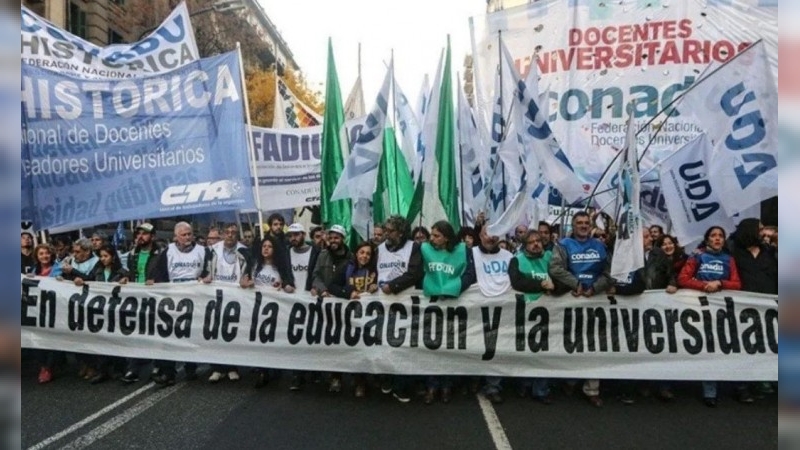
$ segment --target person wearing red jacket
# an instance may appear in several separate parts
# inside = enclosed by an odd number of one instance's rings
[[[692,289],[709,293],[718,292],[722,290],[740,290],[742,286],[734,258],[725,250],[726,234],[722,227],[712,226],[705,232],[704,241],[705,248],[699,253],[688,258],[678,278],[678,284],[680,288]],[[709,407],[717,407],[717,381],[703,381],[703,388],[704,403]]]

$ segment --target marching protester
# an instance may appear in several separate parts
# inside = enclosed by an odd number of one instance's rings
[[[99,260],[86,280],[79,278],[75,279],[74,283],[78,286],[91,281],[112,283],[110,282],[126,283],[129,276],[127,269],[123,266],[118,253],[112,245],[105,243],[98,249]],[[118,368],[123,368],[125,361],[123,358],[101,355],[97,355],[89,359],[93,360],[93,376],[89,377],[88,381],[92,384],[99,384],[115,376]]]
[[[206,246],[211,247],[222,241],[222,237],[219,228],[215,227],[210,227],[206,237]]]
[[[377,249],[377,265],[378,287],[383,293],[396,295],[409,288],[414,287],[420,288],[424,273],[422,263],[420,244],[411,239],[411,232],[409,222],[402,216],[395,215],[389,217],[384,224],[385,241]],[[402,403],[406,403],[410,401],[409,387],[413,377],[397,375],[392,377],[384,376],[381,389],[384,394],[392,393],[393,397]]]
[[[71,248],[71,240],[67,236],[62,235],[58,236],[55,236],[51,239],[53,248],[55,252],[54,255],[54,262],[60,266],[63,261],[69,256]]]
[[[413,240],[419,244],[429,241],[430,237],[430,233],[426,227],[422,226],[417,226],[412,230],[411,235],[413,238]]]
[[[704,249],[688,258],[678,278],[678,287],[709,293],[718,292],[722,290],[740,290],[742,286],[735,261],[725,248],[726,234],[723,228],[716,226],[712,226],[705,232],[703,241]],[[716,407],[718,402],[717,393],[717,383],[713,381],[703,381],[703,402],[709,407]]]
[[[478,241],[478,235],[475,229],[468,226],[463,226],[459,231],[457,235],[458,241],[463,242],[469,250],[474,247]]]
[[[573,297],[591,297],[599,293],[603,293],[612,285],[612,280],[609,274],[610,264],[605,245],[598,240],[590,237],[590,232],[592,224],[589,214],[582,212],[577,212],[572,218],[572,225],[573,235],[562,239],[554,249],[548,272],[556,285],[555,293],[562,293],[569,291]],[[596,407],[601,407],[603,403],[600,394],[600,385],[599,380],[585,380],[583,387],[583,391],[590,403]]]
[[[95,231],[91,236],[90,240],[92,245],[93,253],[99,257],[99,252],[101,248],[105,245],[110,243],[109,239],[107,234],[101,231]]]
[[[650,231],[645,228],[642,233],[642,242],[645,257],[644,266],[628,274],[627,278],[614,280],[615,284],[607,291],[611,295],[630,296],[642,294],[646,290],[652,290],[657,289],[664,290],[668,293],[675,293],[677,289],[677,283],[671,262],[668,257],[661,248],[653,246]],[[624,404],[630,405],[635,403],[634,393],[637,383],[631,382],[622,382],[620,401]],[[675,398],[668,383],[658,383],[658,397],[665,401],[670,401]]]
[[[755,293],[778,295],[778,257],[776,249],[763,241],[760,235],[763,227],[758,219],[749,218],[741,221],[733,234],[733,248],[732,253],[738,270],[742,285],[742,290]],[[738,400],[745,403],[751,403],[755,400],[747,384],[741,384],[738,390]],[[770,382],[761,382],[754,387],[762,394],[774,393],[774,390]]]
[[[299,223],[294,223],[289,226],[287,230],[289,245],[289,257],[296,286],[298,290],[310,291],[312,278],[308,275],[312,273],[320,252],[320,247],[308,245],[306,241],[306,236],[305,227]]]
[[[515,227],[515,232],[513,240],[513,248],[509,250],[515,252],[523,251],[525,247],[525,238],[527,234],[528,230],[528,226],[524,224],[520,224]]]
[[[169,244],[166,251],[162,252],[158,257],[152,271],[148,273],[147,284],[160,283],[177,283],[197,281],[205,283],[211,283],[213,279],[213,254],[210,249],[197,245],[194,241],[192,226],[186,222],[178,222],[174,227],[174,242]],[[176,380],[176,363],[172,361],[157,361],[155,365],[159,373],[153,377],[153,381],[161,385],[174,385]],[[195,363],[187,362],[184,366],[185,375],[187,380],[193,380],[197,378]]]
[[[373,294],[378,292],[376,262],[376,249],[370,241],[364,241],[357,246],[352,260],[345,265],[340,266],[337,270],[331,283],[328,287],[328,291],[334,296],[345,299],[358,301],[365,294]],[[366,396],[366,385],[367,373],[355,373],[354,378],[355,387],[354,392],[355,397],[362,398]],[[332,376],[339,376],[341,384],[341,374],[336,374]]]
[[[372,236],[370,240],[373,244],[376,247],[383,243],[385,239],[385,235],[384,231],[383,224],[379,223],[375,223],[373,227],[373,231]]]
[[[525,293],[524,298],[527,303],[537,301],[544,293],[551,294],[555,286],[549,275],[549,266],[552,256],[552,252],[545,249],[541,233],[536,230],[529,230],[524,239],[525,247],[510,260],[508,270],[509,280],[514,290]],[[524,397],[529,387],[534,399],[548,405],[552,403],[552,398],[549,386],[549,380],[545,378],[534,378],[523,381],[519,396]]]
[[[434,223],[431,230],[430,242],[422,243],[421,250],[424,270],[423,287],[423,294],[432,301],[457,298],[470,284],[470,280],[474,280],[473,266],[469,263],[467,247],[463,242],[459,242],[453,226],[448,222],[444,220]],[[452,397],[452,389],[453,381],[451,376],[428,376],[426,384],[427,388],[424,399],[425,404],[432,404],[440,389],[442,403],[449,403]]]
[[[313,271],[320,253],[321,247],[308,245],[305,240],[306,236],[304,226],[299,223],[294,223],[289,226],[287,230],[289,242],[289,260],[297,290],[310,291],[312,279],[311,275]],[[301,371],[292,371],[289,390],[294,391],[300,391],[305,381],[305,372]]]
[[[128,281],[143,284],[147,282],[149,273],[154,270],[156,263],[160,256],[166,248],[156,244],[154,226],[149,223],[142,223],[136,227],[134,246],[127,260]],[[121,383],[130,384],[139,381],[139,375],[141,368],[150,362],[147,360],[132,358],[128,358],[125,373],[120,379]],[[155,376],[159,373],[155,367],[151,376]]]
[[[290,263],[287,257],[287,252],[277,252],[279,243],[276,237],[266,234],[258,247],[253,247],[251,269],[241,277],[240,284],[242,288],[255,288],[263,292],[267,292],[271,289],[277,291],[283,291],[290,294],[295,291],[294,279]],[[268,373],[266,368],[256,368],[257,380],[254,387],[259,388],[265,386],[268,381]]]
[[[552,238],[552,227],[548,222],[544,221],[540,221],[537,228],[544,250],[552,252],[554,246],[554,242]]]
[[[242,278],[246,274],[250,264],[250,254],[249,249],[238,241],[239,229],[237,224],[231,223],[223,226],[223,240],[210,247],[213,253],[214,281],[221,282],[227,282],[239,284]],[[207,380],[212,383],[216,383],[226,376],[231,381],[237,381],[241,378],[235,366],[219,365],[211,365],[211,374]]]
[[[328,247],[320,253],[313,271],[312,280],[312,287],[310,291],[312,296],[317,296],[326,297],[330,296],[329,288],[332,284],[334,280],[334,275],[341,267],[345,266],[352,257],[352,254],[345,244],[347,233],[343,226],[337,224],[330,227],[327,240]],[[341,391],[341,373],[332,373],[329,382],[329,391],[336,393]]]
[[[665,235],[663,227],[659,225],[654,224],[649,227],[650,239],[654,242],[655,242]]]
[[[32,253],[35,258],[32,272],[28,272],[28,277],[38,276],[55,278],[61,276],[61,266],[54,261],[55,257],[55,253],[51,246],[43,243],[38,245],[34,248]],[[64,353],[47,350],[36,350],[34,353],[39,364],[38,384],[45,384],[53,380],[53,370],[56,362],[64,359]]]
[[[94,254],[92,244],[89,239],[83,238],[74,242],[72,248],[72,255],[63,261],[61,269],[62,273],[61,278],[66,280],[73,281],[80,279],[84,280],[89,278],[92,271],[99,261],[98,257]]]
[[[490,236],[486,226],[481,226],[479,233],[478,245],[470,249],[473,267],[469,274],[474,275],[473,279],[469,280],[469,284],[477,283],[482,294],[487,297],[498,297],[509,291],[511,284],[508,273],[510,262],[514,256],[507,250],[500,248],[499,243],[500,239],[496,236]],[[502,378],[495,376],[485,377],[484,396],[495,404],[503,403],[503,399],[500,393],[502,389],[501,384]]]
[[[242,238],[240,242],[248,248],[252,249],[255,239],[255,235],[253,230],[248,228],[244,228],[242,232]]]
[[[24,231],[21,234],[21,273],[24,274],[29,273],[32,271],[35,261],[33,249],[34,249],[34,241],[33,236],[30,232]]]
[[[658,239],[654,241],[654,246],[662,249],[672,264],[672,271],[677,276],[681,271],[688,257],[679,243],[676,237],[664,234]]]
[[[312,241],[312,245],[316,248],[321,250],[327,247],[326,237],[326,233],[324,227],[320,226],[316,226],[311,229],[310,233]]]

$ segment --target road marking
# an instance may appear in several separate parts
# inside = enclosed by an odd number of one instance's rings
[[[111,404],[91,415],[65,429],[60,432],[53,435],[33,446],[28,448],[28,450],[39,450],[74,432],[123,404],[140,395],[156,385],[152,382]]]
[[[491,403],[487,398],[480,394],[476,395],[477,399],[496,449],[501,450],[511,450],[511,446],[503,427]]]
[[[76,450],[85,448],[119,428],[126,423],[167,397],[171,395],[186,385],[185,382],[181,384],[157,391],[153,393],[135,405],[106,422],[100,425],[91,431],[81,436],[62,448],[69,450]]]

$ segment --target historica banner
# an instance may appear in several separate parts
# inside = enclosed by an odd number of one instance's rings
[[[29,65],[56,70],[63,74],[84,78],[101,79],[118,79],[147,76],[167,72],[199,59],[199,53],[186,4],[182,2],[172,12],[161,25],[137,42],[126,44],[115,44],[104,47],[100,47],[54,25],[23,6],[21,10],[21,54],[22,62]]]
[[[119,80],[87,80],[24,64],[22,68],[22,156],[22,219],[33,221],[39,228],[76,227],[119,221],[254,208],[245,130],[239,61],[236,52],[201,60],[167,73],[140,78]]]
[[[598,296],[586,298],[544,296],[532,303],[513,293],[493,298],[483,297],[474,286],[457,299],[432,302],[415,291],[392,296],[366,295],[357,301],[313,297],[306,292],[287,294],[272,289],[260,291],[223,283],[203,284],[198,282],[158,285],[91,283],[82,287],[48,278],[22,278],[22,347],[135,357],[287,369],[394,374],[446,374],[588,378],[682,380],[778,380],[778,297],[730,291],[706,295],[688,290],[672,294],[654,290],[635,297]]]

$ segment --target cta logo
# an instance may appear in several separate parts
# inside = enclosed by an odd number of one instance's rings
[[[226,200],[240,196],[242,193],[242,186],[239,181],[231,180],[221,180],[219,181],[198,183],[194,184],[170,186],[163,191],[161,197],[161,204],[167,206],[172,206],[183,205],[201,202],[206,202],[222,200]]]

